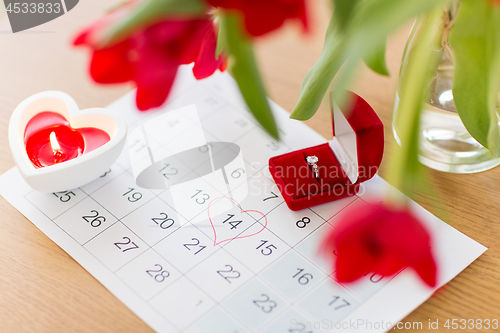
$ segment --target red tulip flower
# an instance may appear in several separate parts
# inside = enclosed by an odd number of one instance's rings
[[[253,36],[260,36],[278,28],[288,19],[299,19],[302,23],[305,29],[307,29],[307,24],[305,0],[206,0],[210,5],[226,9],[239,11],[244,17],[244,21],[245,27],[248,33]]]
[[[196,79],[203,79],[213,74],[216,69],[225,70],[227,61],[224,56],[215,57],[217,40],[213,21],[208,17],[193,19],[169,18],[145,28],[136,31],[126,39],[116,44],[98,48],[95,38],[101,31],[127,13],[120,9],[113,12],[80,33],[73,43],[77,45],[88,45],[93,51],[90,69],[91,76],[97,83],[120,83],[130,81],[134,82],[137,87],[136,104],[141,111],[160,106],[167,98],[180,65],[194,63],[193,72]]]
[[[370,271],[385,276],[391,276],[406,267],[412,267],[425,283],[431,287],[436,286],[436,264],[430,249],[430,236],[420,221],[407,209],[396,209],[379,203],[361,206],[356,204],[353,208],[348,209],[331,233],[325,239],[321,247],[321,251],[328,255],[336,255],[335,266],[335,274],[339,282],[351,282],[360,278]]]

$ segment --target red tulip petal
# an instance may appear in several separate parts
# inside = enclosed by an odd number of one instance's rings
[[[397,211],[386,211],[386,223],[384,235],[378,234],[379,239],[387,238],[383,242],[387,244],[387,259],[384,267],[380,267],[379,270],[385,269],[385,274],[393,274],[406,265],[414,267],[425,282],[430,285],[435,284],[435,280],[436,266],[429,249],[431,247],[429,233],[410,211],[402,210]],[[389,264],[393,264],[392,268]]]
[[[401,258],[396,257],[388,255],[381,260],[379,260],[375,268],[374,267],[374,272],[384,276],[390,276],[396,273],[402,269],[407,266],[407,264],[404,260],[400,260]]]
[[[165,101],[169,94],[177,72],[178,65],[174,64],[163,64],[160,66],[138,66],[138,71],[141,74],[136,74],[135,80],[137,85],[136,103],[139,110],[148,110],[148,109],[161,106]]]
[[[185,20],[176,19],[178,20],[170,20],[161,22],[154,25],[145,30],[143,34],[141,43],[147,45],[149,49],[154,49],[159,53],[163,53],[164,57],[170,59],[170,61],[182,64],[189,64],[196,60],[205,32],[206,26],[212,22],[207,19]]]
[[[221,54],[219,57],[219,68],[218,66],[219,71],[223,72],[224,71],[227,69],[228,63],[227,57],[225,55]]]
[[[171,69],[169,76],[165,75],[163,84],[159,85],[158,82],[154,85],[138,85],[137,90],[136,99],[136,103],[139,110],[143,111],[160,106],[164,103],[167,98],[169,94],[177,72],[177,67]]]
[[[167,19],[135,32],[126,40],[110,47],[96,50],[95,40],[118,19],[130,13],[131,6],[141,2],[133,0],[95,23],[78,35],[74,41],[75,45],[87,45],[94,49],[90,69],[90,74],[95,81],[101,83],[119,83],[133,80],[137,86],[137,104],[139,109],[144,110],[161,105],[166,99],[169,93],[179,65],[196,62],[193,72],[197,78],[204,78],[212,74],[217,68],[224,69],[226,65],[226,57],[215,59],[216,37],[213,28],[213,22],[206,17],[195,19]]]
[[[232,0],[206,0],[210,5],[216,7],[229,8],[231,1]],[[234,3],[238,2],[236,1],[232,1]]]
[[[137,84],[138,89],[137,96],[137,105],[140,110],[144,110],[162,105],[169,93],[179,65],[193,62],[198,54],[207,26],[212,27],[212,22],[205,19],[183,21],[166,21],[159,23],[134,37],[134,42],[136,46],[137,59],[134,63],[134,80]],[[218,66],[213,58],[211,66]],[[212,59],[216,51],[213,48]],[[206,70],[203,65],[201,69]]]
[[[334,230],[337,259],[335,263],[336,278],[341,282],[350,282],[361,277],[366,273],[372,271],[376,268],[378,257],[378,250],[373,249],[372,241],[366,242],[371,236],[364,227],[360,228],[353,228],[347,229],[339,228],[336,232]]]
[[[214,29],[212,24],[207,25],[203,40],[200,45],[200,49],[193,68],[193,73],[196,79],[200,80],[208,77],[214,73],[216,69],[220,66],[220,59],[215,59],[217,41]]]
[[[289,18],[294,19],[300,19],[305,30],[308,29],[305,4],[305,0],[208,0],[208,3],[214,6],[238,11],[242,14],[245,27],[248,33],[253,36],[260,36],[278,28],[283,24],[285,20]]]
[[[145,30],[145,32],[148,36],[148,42],[159,45],[166,44],[173,42],[177,42],[179,38],[185,34],[190,29],[193,24],[193,20],[172,19],[160,22],[152,26]]]
[[[422,279],[425,283],[431,287],[436,287],[437,271],[437,267],[435,262],[429,250],[427,253],[423,253],[421,259],[411,265]]]
[[[301,21],[303,28],[304,32],[309,32],[309,28],[307,14],[305,3],[305,1],[301,1],[300,8],[297,16],[296,17]]]
[[[430,250],[430,236],[419,220],[409,210],[398,210],[379,204],[364,205],[360,208],[358,204],[343,213],[331,234],[327,236],[321,245],[321,251],[331,256],[334,248],[337,255],[335,264],[338,281],[349,282],[361,277],[367,272],[374,272],[385,276],[394,274],[407,266],[414,268],[423,281],[430,286],[436,286],[436,264]]]
[[[374,258],[361,247],[363,246],[354,246],[349,248],[349,252],[341,252],[339,249],[339,253],[335,265],[335,269],[336,267],[335,276],[339,282],[351,282],[360,278],[366,273],[372,271],[374,267],[373,266]]]
[[[244,13],[245,16],[244,21],[245,27],[248,33],[253,36],[260,36],[265,34],[280,27],[284,23],[285,19],[285,13],[282,8],[280,4],[274,3],[270,3],[264,6],[259,6],[255,5],[247,7]]]
[[[131,80],[133,76],[133,69],[128,59],[129,45],[128,41],[125,41],[109,48],[101,49],[94,52],[91,62],[90,71],[91,76],[97,83],[119,83]]]
[[[214,30],[212,20],[197,20],[193,21],[193,25],[191,29],[185,37],[189,41],[185,48],[185,54],[181,62],[183,64],[189,64],[196,61],[200,56],[200,52],[203,52],[202,48],[206,48],[208,46],[203,46],[204,42],[215,43],[211,56],[212,62],[215,62],[215,49],[217,41]],[[209,57],[210,53],[205,56]],[[210,35],[207,36],[208,32]],[[207,45],[210,47],[212,45]]]
[[[134,1],[125,2],[120,6],[111,11],[106,15],[102,17],[93,23],[78,34],[73,43],[75,45],[79,45],[84,44],[88,45],[93,48],[95,48],[95,35],[100,33],[104,30],[115,24],[130,14]]]
[[[91,30],[92,29],[88,28],[84,30],[74,39],[73,44],[75,46],[86,44],[86,41],[89,34]]]

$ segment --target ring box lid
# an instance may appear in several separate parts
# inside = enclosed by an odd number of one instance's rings
[[[384,139],[383,124],[371,106],[361,97],[347,90],[345,106],[341,109],[338,104],[334,101],[333,93],[330,94],[333,135],[333,139],[328,142],[339,163],[353,185],[357,182],[363,182],[373,177],[378,169],[382,159],[384,148]]]

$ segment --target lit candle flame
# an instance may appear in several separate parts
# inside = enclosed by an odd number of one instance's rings
[[[55,153],[59,152],[60,148],[60,146],[58,142],[56,137],[55,132],[51,132],[49,137],[51,146],[53,151]]]

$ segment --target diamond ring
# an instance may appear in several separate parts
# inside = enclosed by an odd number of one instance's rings
[[[317,180],[319,177],[319,169],[317,165],[318,159],[318,157],[313,155],[314,156],[307,156],[306,160],[308,165],[311,166],[314,174],[314,176]]]

